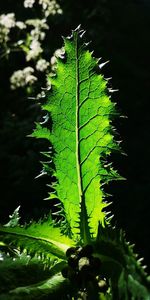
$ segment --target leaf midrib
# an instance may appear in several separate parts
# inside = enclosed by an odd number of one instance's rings
[[[77,173],[78,189],[79,195],[80,215],[79,223],[80,233],[80,237],[82,241],[86,244],[90,242],[90,231],[88,223],[88,217],[85,202],[85,195],[83,192],[82,173],[81,168],[81,164],[80,145],[80,120],[79,116],[80,106],[80,102],[79,75],[79,64],[78,45],[78,35],[79,34],[75,33],[75,49],[76,69],[76,161]]]
[[[78,41],[77,34],[75,34],[75,50],[76,68],[76,158],[77,176],[78,183],[79,199],[79,203],[82,203],[83,190],[82,187],[81,166],[80,155],[79,138],[80,138],[79,133],[79,126],[80,128],[79,119],[79,96],[80,98],[79,91],[79,69],[78,52]]]

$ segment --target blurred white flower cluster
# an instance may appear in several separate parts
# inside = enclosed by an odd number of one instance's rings
[[[38,60],[36,66],[37,71],[38,71],[42,72],[46,70],[49,65],[49,61],[48,63],[44,58],[43,60],[42,58]]]
[[[5,43],[10,40],[9,33],[10,35],[10,30],[15,27],[20,28],[18,29],[22,30],[26,28],[26,24],[24,22],[20,21],[16,21],[15,14],[13,13],[7,13],[9,14],[4,14],[0,15],[0,43],[3,44],[1,43]]]
[[[26,29],[26,24],[24,22],[20,21],[16,21],[16,27],[17,27],[21,30]]]
[[[45,36],[45,32],[44,31],[49,29],[49,27],[47,23],[47,21],[44,17],[44,19],[30,19],[26,20],[26,25],[30,26],[31,27],[32,27],[30,34],[31,34],[32,39],[41,40],[41,41],[44,40]]]
[[[58,14],[62,14],[62,10],[56,0],[22,0],[24,9],[32,9],[35,3],[38,4],[41,11],[40,16],[42,15],[44,17],[23,20],[25,21],[16,20],[16,16],[14,12],[9,13],[0,15],[0,47],[0,58],[8,57],[10,53],[18,51],[24,53],[26,63],[32,63],[32,67],[28,66],[21,70],[15,70],[10,79],[11,89],[15,89],[21,87],[32,86],[37,80],[39,72],[46,72],[51,63],[52,66],[53,64],[54,57],[51,62],[46,60],[43,56],[44,56],[44,49],[43,42],[46,37],[46,33],[49,28],[48,19],[50,15]],[[11,35],[14,29],[19,31],[17,35]],[[12,41],[12,37],[16,36],[18,40]],[[36,71],[36,75],[32,74]]]
[[[31,42],[29,50],[26,56],[26,60],[29,61],[32,59],[36,59],[43,51],[43,48],[42,50],[41,45],[39,41],[35,39],[34,38]]]
[[[8,14],[2,14],[0,17],[0,24],[5,27],[9,29],[15,26],[15,15],[14,13],[10,13]]]
[[[53,56],[52,56],[50,61],[51,65],[53,71],[55,71],[56,64],[57,60],[57,58],[60,58],[58,57],[63,58],[64,57],[65,51],[64,47],[61,48],[56,50],[53,54]]]
[[[12,91],[13,90],[19,87],[23,87],[27,85],[31,85],[37,81],[37,77],[36,77],[33,75],[34,71],[35,70],[31,67],[27,67],[22,70],[18,70],[13,73],[10,79],[11,87]]]
[[[44,40],[46,35],[45,30],[48,30],[49,28],[48,24],[46,23],[46,19],[30,19],[26,21],[26,25],[30,26],[32,28],[30,32],[30,43],[28,51],[26,56],[26,60],[29,61],[33,59],[36,60],[43,51],[41,44],[41,40],[42,42]]]
[[[5,43],[9,40],[9,36],[10,30],[11,28],[15,27],[15,14],[13,13],[7,13],[9,14],[4,14],[0,15],[0,43]]]
[[[35,2],[35,0],[25,0],[24,3],[24,7],[27,8],[32,8]]]
[[[39,3],[42,7],[45,17],[47,17],[52,14],[53,15],[57,14],[56,13],[58,14],[62,14],[62,10],[59,5],[55,0],[39,0]]]
[[[24,0],[24,7],[27,8],[32,8],[35,3],[38,2],[38,4],[42,6],[42,10],[46,18],[50,15],[55,15],[56,13],[58,14],[62,14],[62,9],[61,9],[59,4],[54,0],[37,0],[39,1],[35,0]]]
[[[10,34],[10,30],[15,27],[20,28],[18,29],[22,30],[26,28],[26,24],[24,22],[20,21],[16,21],[15,14],[13,13],[7,13],[9,14],[4,14],[0,15],[0,43],[6,42],[10,39],[9,34]]]

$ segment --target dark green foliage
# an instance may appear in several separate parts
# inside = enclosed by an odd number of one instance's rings
[[[11,290],[18,287],[19,286],[29,285],[34,284],[40,281],[44,280],[50,275],[50,271],[48,267],[44,269],[44,266],[40,260],[35,258],[29,261],[29,258],[24,254],[22,254],[21,257],[15,257],[14,261],[11,258],[7,257],[4,258],[4,262],[0,262],[0,295],[4,293],[8,293]]]

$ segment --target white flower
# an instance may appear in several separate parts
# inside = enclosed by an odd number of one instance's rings
[[[32,59],[35,59],[42,53],[43,49],[42,50],[41,45],[39,41],[35,39],[33,40],[32,41],[30,45],[30,49],[26,56],[26,60],[28,61]]]
[[[41,5],[44,12],[46,18],[50,15],[55,15],[56,13],[61,14],[62,14],[62,10],[59,5],[55,0],[39,0],[39,4]]]
[[[1,43],[6,43],[9,39],[9,35],[11,28],[13,28],[15,25],[15,14],[13,13],[7,13],[9,14],[4,14],[0,15],[0,43],[3,44]]]
[[[46,70],[49,65],[49,63],[44,59],[40,59],[37,61],[36,68],[37,70],[42,72]]]
[[[25,79],[25,83],[28,84],[32,85],[37,79],[34,75],[30,75],[30,74],[26,76]]]
[[[1,26],[0,27],[0,44],[5,43],[9,40],[9,34],[10,30],[8,28]]]
[[[56,51],[54,53],[55,56],[58,57],[62,58],[64,56],[65,52],[65,50],[63,46],[62,48],[56,49]]]
[[[54,66],[55,67],[57,60],[58,57],[62,58],[64,56],[65,52],[64,47],[63,47],[59,49],[56,49],[56,50],[51,58],[50,62],[52,66]]]
[[[43,37],[43,33],[45,38],[45,33],[41,30],[48,30],[49,28],[48,24],[46,23],[46,19],[28,19],[27,21],[26,19],[26,24],[30,26],[32,26],[35,28],[31,30],[31,35],[35,37],[37,38],[35,39],[39,39],[43,40],[44,39]]]
[[[5,27],[9,29],[15,26],[15,14],[13,13],[7,13],[9,14],[4,14],[0,15],[0,24]]]
[[[29,66],[23,69],[23,73],[26,75],[32,74],[34,71],[35,70],[31,67]]]
[[[22,70],[17,70],[19,71],[15,71],[10,78],[11,88],[12,89],[14,90],[15,89],[18,87],[23,87],[25,84],[23,72]]]
[[[46,23],[46,19],[29,19],[25,21],[28,26],[32,26],[34,27],[31,31],[30,33],[32,38],[33,39],[40,40],[44,40],[45,36],[45,32],[42,30],[48,30],[49,28],[48,24]]]
[[[19,87],[23,87],[27,85],[32,85],[36,80],[37,82],[37,78],[32,74],[34,71],[35,70],[31,67],[27,67],[22,70],[18,70],[13,73],[10,79],[11,87],[12,91],[13,90]]]
[[[32,8],[35,2],[35,0],[25,0],[24,3],[24,7],[27,8]]]
[[[50,1],[48,0],[39,0],[39,4],[43,6],[41,7],[45,10],[46,10],[48,6]]]
[[[40,38],[40,40],[44,40],[45,38],[45,34],[46,36],[45,32],[40,32],[39,40]]]
[[[30,31],[31,35],[33,38],[34,39],[39,40],[37,39],[44,40],[45,36],[45,32],[43,32],[37,27],[35,28],[32,30],[31,29],[31,33]]]
[[[55,65],[57,61],[56,57],[54,56],[52,56],[50,62],[52,66],[56,66]]]
[[[45,18],[43,19],[30,19],[26,20],[26,24],[34,27],[40,27],[42,29],[49,29],[48,23],[47,25],[46,23],[46,19]]]
[[[25,23],[21,21],[17,21],[16,24],[17,27],[21,30],[26,28],[26,24]]]

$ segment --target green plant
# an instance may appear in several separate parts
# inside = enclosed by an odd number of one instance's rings
[[[109,163],[107,166],[106,160],[112,151],[119,151],[119,145],[114,140],[114,134],[111,122],[112,117],[116,116],[115,104],[111,100],[109,93],[113,91],[107,89],[107,81],[101,74],[100,70],[103,64],[99,64],[99,60],[95,59],[87,49],[87,45],[84,40],[84,32],[78,27],[69,38],[64,38],[65,50],[61,57],[57,59],[57,75],[51,76],[51,90],[47,92],[46,100],[42,105],[42,109],[47,112],[47,120],[49,116],[52,122],[51,129],[38,123],[32,135],[37,138],[45,138],[53,145],[49,152],[43,153],[48,161],[43,163],[42,173],[48,172],[53,178],[49,199],[59,199],[57,206],[61,208],[57,213],[58,219],[54,221],[51,216],[46,217],[38,222],[32,222],[23,226],[19,225],[19,207],[15,210],[8,223],[0,227],[1,247],[5,253],[9,253],[13,260],[6,256],[0,265],[4,275],[1,275],[1,281],[7,286],[1,288],[2,292],[0,299],[84,299],[108,299],[143,300],[150,299],[149,286],[147,275],[133,251],[133,246],[126,241],[124,232],[113,226],[107,211],[109,204],[104,200],[105,196],[103,186],[111,180],[122,179]],[[36,270],[41,274],[36,279],[32,277],[29,285],[29,273]],[[12,270],[14,271],[12,283]]]

